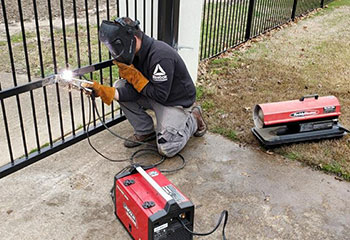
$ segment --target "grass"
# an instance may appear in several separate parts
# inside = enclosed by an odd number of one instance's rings
[[[197,88],[196,86],[196,101],[200,101],[204,93],[203,87],[202,86],[198,86]]]
[[[346,180],[349,181],[350,181],[350,174],[346,173],[344,173],[342,167],[337,163],[330,163],[332,164],[328,164],[322,165],[322,164],[319,166],[320,170],[324,171],[328,173],[332,173],[337,175],[337,176],[341,177]]]
[[[202,102],[202,106],[203,110],[207,110],[206,111],[214,108],[215,106],[215,104],[213,100],[209,99],[207,100],[206,100]]]
[[[341,173],[342,169],[342,167],[336,162],[334,163],[333,163],[322,165],[321,163],[321,169],[328,171],[326,172]]]
[[[29,155],[38,151],[38,150],[39,149],[35,148],[31,150],[30,149]],[[48,143],[43,144],[41,147],[40,145],[40,149],[47,147],[51,144]],[[24,156],[25,155],[21,156],[24,157]]]
[[[327,14],[331,11],[332,11],[340,7],[347,6],[349,6],[350,4],[350,0],[335,0],[333,1],[329,4],[327,6],[323,11],[316,14],[316,16],[320,15]]]
[[[199,101],[204,107],[210,131],[221,134],[233,140],[259,148],[260,144],[251,133],[250,129],[254,126],[252,118],[252,110],[256,104],[261,103],[297,99],[304,95],[317,93],[321,96],[334,95],[338,98],[342,106],[342,114],[340,121],[342,125],[350,127],[350,61],[350,33],[348,29],[350,22],[350,0],[342,0],[331,3],[322,13],[316,14],[280,31],[275,30],[259,42],[246,44],[238,50],[231,51],[216,58],[202,63],[197,87],[201,89]],[[283,156],[288,159],[299,161],[317,168],[343,177],[343,179],[350,180],[350,136],[345,136],[343,138],[296,144],[274,148],[274,152]]]
[[[28,155],[38,152],[38,148],[34,148],[30,150],[28,154]],[[46,143],[42,145],[41,144],[40,149],[42,149],[49,146],[51,144],[48,143]],[[23,158],[26,156],[24,155],[23,155],[18,158],[19,159]]]
[[[235,131],[231,129],[224,128],[216,126],[210,129],[210,130],[215,133],[217,133],[226,137],[230,139],[231,140],[236,141],[237,139],[237,135]]]
[[[23,42],[23,38],[22,33],[18,33],[11,36],[11,42],[14,43],[21,43]],[[35,37],[35,33],[33,32],[29,32],[25,35],[27,40],[27,38],[29,39]]]
[[[225,65],[230,62],[230,60],[226,58],[217,58],[219,59],[215,59],[210,63],[213,65]]]
[[[283,156],[291,160],[300,160],[301,158],[300,154],[295,152],[287,152],[281,155],[283,155]]]

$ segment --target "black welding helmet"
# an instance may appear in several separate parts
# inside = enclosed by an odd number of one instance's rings
[[[136,31],[139,30],[139,21],[134,21],[130,24],[126,23],[123,18],[117,18],[116,20],[110,21],[104,20],[101,24],[99,32],[99,37],[100,41],[104,43],[107,47],[113,58],[120,62],[130,65],[133,61],[135,55],[136,41],[134,36]]]

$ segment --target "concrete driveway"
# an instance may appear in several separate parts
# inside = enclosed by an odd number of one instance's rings
[[[298,163],[273,155],[269,155],[258,150],[240,147],[236,144],[220,136],[210,133],[201,138],[193,138],[182,153],[187,162],[187,168],[167,176],[196,206],[195,231],[204,232],[213,228],[222,210],[227,209],[229,213],[229,220],[226,232],[228,239],[350,239],[350,183],[337,180],[332,176],[302,166]],[[0,234],[1,239],[130,239],[123,227],[115,218],[113,211],[113,204],[109,195],[115,174],[128,163],[111,163],[101,158],[88,146],[87,141],[83,141],[0,180]],[[121,142],[105,131],[90,138],[95,146],[103,152],[116,158],[127,158],[134,150],[124,148]],[[128,123],[124,122],[112,128],[124,136],[129,135],[132,131]],[[179,160],[171,159],[162,166],[167,169],[176,166]],[[196,239],[221,239],[221,229],[212,235]],[[153,156],[141,160],[152,161]]]

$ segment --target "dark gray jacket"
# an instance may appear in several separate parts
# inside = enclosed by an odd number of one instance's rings
[[[144,34],[142,40],[142,44],[141,48],[135,57],[133,63],[136,68],[150,81],[140,93],[166,106],[178,106],[189,107],[194,103],[196,95],[196,90],[194,84],[182,59],[178,53],[171,47],[165,43],[151,38]],[[136,90],[130,88],[118,89],[120,101],[132,101],[138,99]]]

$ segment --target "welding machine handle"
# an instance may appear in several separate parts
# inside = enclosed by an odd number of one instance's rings
[[[136,169],[145,180],[161,195],[166,202],[168,202],[172,200],[173,198],[163,190],[153,178],[149,176],[147,172],[140,166],[136,166]]]
[[[298,100],[303,101],[304,101],[305,98],[315,98],[316,100],[320,97],[319,96],[318,94],[314,94],[310,95],[306,95],[302,97]]]

